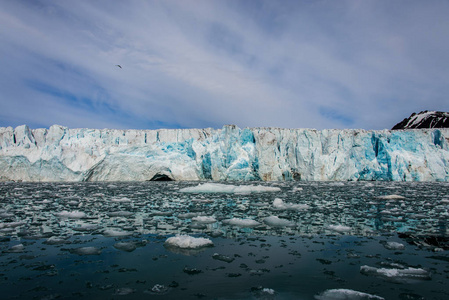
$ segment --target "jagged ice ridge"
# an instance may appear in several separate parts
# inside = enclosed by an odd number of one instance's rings
[[[48,129],[31,129],[25,124],[14,129],[10,127],[0,128],[0,180],[47,181],[139,181],[164,179],[175,180],[215,180],[220,181],[243,180],[262,180],[267,181],[286,180],[367,180],[422,181],[449,181],[449,153],[448,149],[449,129],[389,130],[374,131],[358,130],[330,130],[263,128],[241,128],[229,124],[221,129],[171,129],[149,130],[72,129],[54,124]]]

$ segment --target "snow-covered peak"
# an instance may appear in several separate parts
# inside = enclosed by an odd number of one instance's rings
[[[429,111],[423,111],[418,114],[414,113],[408,118],[405,119],[393,127],[392,130],[403,129],[410,129],[433,128],[449,128],[449,112]]]

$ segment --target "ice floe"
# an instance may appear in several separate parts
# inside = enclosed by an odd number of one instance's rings
[[[239,194],[252,193],[275,192],[279,192],[282,190],[278,187],[270,187],[258,185],[240,185],[238,186],[225,184],[215,183],[204,183],[206,184],[201,184],[197,186],[189,187],[178,190],[184,193],[234,193]]]
[[[294,227],[296,224],[293,222],[286,219],[280,218],[276,216],[270,216],[265,218],[264,217],[263,222],[266,224],[272,227]]]
[[[168,247],[175,247],[185,249],[196,249],[205,247],[209,247],[214,245],[212,241],[210,239],[198,237],[200,238],[198,238],[187,235],[177,235],[173,237],[171,237],[166,240],[164,245]]]
[[[353,290],[349,289],[329,289],[320,294],[315,296],[315,299],[320,300],[383,300],[385,299],[379,296],[366,293]]]
[[[231,219],[226,219],[222,221],[222,223],[227,225],[234,226],[250,228],[255,227],[260,225],[260,223],[256,221],[251,219],[233,218]]]
[[[390,281],[397,282],[407,282],[411,280],[431,280],[431,273],[428,271],[421,268],[410,268],[412,267],[402,269],[398,268],[378,268],[365,265],[360,267],[360,272],[365,275],[381,277]]]

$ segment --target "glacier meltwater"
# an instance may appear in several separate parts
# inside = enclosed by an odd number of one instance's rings
[[[270,181],[293,180],[318,181],[376,180],[391,181],[449,181],[449,154],[448,147],[449,129],[430,129],[389,131],[343,130],[286,129],[276,128],[249,128],[241,129],[231,124],[220,129],[172,129],[150,130],[74,129],[55,125],[47,129],[31,129],[25,125],[15,127],[0,128],[0,181],[127,181],[172,180],[178,181],[199,180],[229,181],[234,180],[257,180]]]

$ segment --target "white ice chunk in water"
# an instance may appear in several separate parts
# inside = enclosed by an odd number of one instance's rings
[[[305,210],[309,209],[309,205],[305,204],[299,204],[287,203],[282,200],[283,199],[277,198],[273,201],[273,207],[278,210]]]
[[[101,254],[101,250],[98,248],[90,246],[91,247],[82,247],[74,249],[70,252],[80,255],[97,255]]]
[[[380,199],[389,200],[398,200],[405,199],[405,197],[403,196],[398,195],[394,194],[390,195],[386,195],[377,197]]]
[[[233,218],[231,219],[227,219],[222,221],[223,223],[228,225],[241,227],[250,228],[260,225],[260,223],[254,220],[250,219]]]
[[[404,244],[396,242],[387,242],[384,246],[386,249],[391,250],[401,250],[405,249],[405,248]]]
[[[295,225],[295,223],[286,219],[283,219],[276,216],[272,216],[264,218],[263,222],[271,227],[294,227]]]
[[[397,268],[376,268],[365,265],[360,267],[360,272],[365,275],[377,276],[385,278],[396,282],[407,281],[411,279],[418,280],[427,280],[431,279],[431,275],[429,271],[419,268],[395,269]]]
[[[217,220],[212,216],[196,216],[198,217],[193,217],[192,220],[193,221],[204,224],[209,224],[217,222]]]
[[[128,236],[132,234],[132,232],[120,230],[108,229],[103,232],[103,234],[104,236],[109,237],[121,237]]]
[[[335,231],[341,233],[345,233],[350,232],[352,228],[347,226],[341,225],[329,225],[327,228],[330,230]]]
[[[366,293],[348,289],[329,289],[320,294],[315,296],[315,299],[320,300],[384,300],[384,298]]]
[[[198,238],[186,235],[176,235],[176,236],[168,238],[165,242],[165,246],[171,247],[175,247],[185,249],[195,249],[205,247],[214,246],[213,242],[209,239],[205,238]]]
[[[57,216],[61,218],[67,218],[76,219],[85,218],[86,216],[87,215],[83,212],[77,211],[68,211],[64,210],[60,212],[55,214]]]
[[[180,192],[187,193],[237,193],[241,194],[252,193],[275,192],[281,191],[281,189],[277,187],[269,187],[258,185],[259,186],[251,185],[242,185],[238,186],[216,183],[204,183],[206,184],[201,184],[197,186],[180,189]]]

